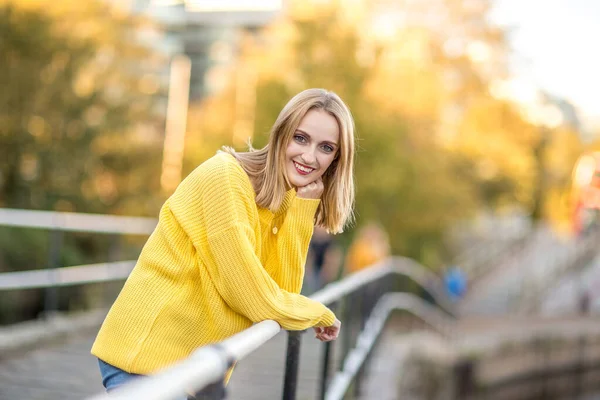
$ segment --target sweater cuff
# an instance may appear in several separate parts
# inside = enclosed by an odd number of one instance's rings
[[[322,317],[320,321],[314,326],[319,327],[328,327],[333,325],[336,319],[335,315],[329,308],[325,307],[326,312],[325,313]]]
[[[319,205],[321,200],[319,199],[308,199],[297,197],[294,200],[292,207],[294,215],[301,221],[309,221],[314,225],[314,218]]]

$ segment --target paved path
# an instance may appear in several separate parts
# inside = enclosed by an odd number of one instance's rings
[[[25,355],[0,361],[0,400],[26,399],[31,400],[79,400],[103,391],[96,362],[89,352],[95,332],[71,337],[67,340],[30,352]],[[259,350],[240,362],[236,368],[229,386],[229,400],[280,399],[284,370],[285,347],[287,335],[280,333]],[[539,328],[556,326],[579,331],[600,327],[598,319],[555,319],[533,320],[529,318],[520,317],[511,319],[481,318],[460,321],[456,327],[457,336],[460,340],[485,341],[516,331],[527,335]],[[396,392],[399,366],[395,352],[401,318],[396,318],[390,322],[374,352],[366,372],[361,399],[393,400],[397,398]],[[311,400],[317,398],[318,388],[319,362],[323,346],[307,331],[302,340],[299,381],[298,400]],[[335,347],[333,355],[339,355],[339,348]],[[342,341],[337,341],[336,346],[340,345]]]
[[[561,315],[578,313],[580,297],[583,291],[587,291],[591,295],[590,308],[590,312],[596,315],[600,315],[600,256],[597,256],[588,266],[580,271],[575,271],[568,274],[562,280],[549,290],[547,295],[543,297],[540,312],[544,315]]]
[[[26,399],[31,400],[79,400],[103,391],[96,360],[88,353],[96,333],[72,336],[67,340],[32,351],[22,356],[0,360],[0,400]],[[228,388],[228,400],[280,399],[281,395],[285,361],[287,335],[283,331],[260,349],[243,360],[237,365]],[[307,331],[302,340],[298,387],[298,400],[311,400],[317,398],[320,361],[323,349],[323,344],[312,337],[311,331]],[[388,329],[378,348],[386,349],[386,341],[391,337],[392,329]],[[333,351],[335,363],[339,362],[339,358],[341,341],[337,341]],[[375,384],[370,389],[382,394],[382,386]],[[386,354],[380,349],[378,354]],[[375,398],[368,395],[369,400]]]
[[[68,341],[30,352],[24,357],[3,360],[0,364],[0,400],[22,399],[33,400],[81,400],[87,396],[101,391],[102,387],[96,361],[88,354],[93,339],[91,335],[73,337]]]
[[[564,261],[570,257],[577,244],[574,239],[556,236],[550,228],[539,228],[534,231],[534,236],[528,240],[525,247],[511,256],[504,258],[502,263],[496,266],[467,293],[460,305],[461,315],[503,315],[517,311],[524,294],[533,282],[541,282],[554,273],[556,269],[561,267]]]

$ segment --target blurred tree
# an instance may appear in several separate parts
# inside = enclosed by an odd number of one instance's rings
[[[416,2],[354,1],[350,4],[339,1],[317,2],[289,1],[286,14],[259,34],[246,36],[241,46],[237,63],[228,71],[230,86],[221,93],[195,105],[190,117],[187,166],[191,168],[212,154],[222,144],[233,144],[243,149],[242,140],[234,140],[237,118],[250,115],[253,123],[249,136],[257,147],[264,145],[269,129],[283,105],[296,93],[309,87],[322,87],[336,91],[348,103],[354,114],[359,138],[356,169],[358,222],[369,219],[380,220],[389,233],[393,252],[413,257],[432,266],[443,264],[449,256],[441,238],[454,223],[483,209],[494,210],[509,206],[532,210],[537,177],[534,150],[540,139],[540,131],[522,116],[518,107],[498,95],[495,89],[507,76],[508,49],[505,32],[489,22],[490,0],[427,0]],[[239,85],[247,83],[240,76],[256,79],[256,90],[240,91]],[[252,113],[239,112],[249,104],[256,108]],[[253,101],[244,101],[239,96],[251,96]],[[573,137],[566,135],[564,143],[571,143]],[[570,168],[562,165],[558,176]]]
[[[585,147],[576,131],[567,125],[562,125],[557,128],[551,133],[552,139],[548,144],[544,154],[546,167],[545,172],[547,176],[547,194],[542,205],[543,209],[543,215],[559,232],[566,233],[572,233],[573,223],[572,221],[574,209],[574,204],[571,204],[572,177],[573,169],[578,158],[583,152]]]
[[[467,214],[475,205],[473,189],[458,176],[459,164],[455,156],[444,151],[434,139],[433,131],[434,125],[425,115],[413,120],[410,111],[402,106],[390,107],[400,96],[384,97],[368,93],[375,79],[392,86],[396,83],[381,78],[380,59],[381,48],[374,48],[367,63],[361,53],[361,37],[355,26],[344,19],[334,4],[312,13],[305,10],[291,14],[270,26],[260,37],[247,39],[242,48],[238,63],[230,73],[231,86],[219,94],[194,107],[190,117],[189,136],[197,137],[188,141],[188,169],[209,156],[220,145],[232,143],[236,116],[236,70],[254,70],[257,77],[256,96],[253,130],[255,147],[265,145],[268,131],[283,106],[294,94],[308,87],[324,87],[335,91],[348,103],[355,117],[359,139],[356,176],[357,186],[357,214],[360,220],[374,219],[381,222],[390,234],[393,251],[437,265],[441,262],[441,238],[448,225]],[[195,148],[194,143],[204,143],[204,148]],[[205,151],[207,142],[211,151]],[[233,143],[242,148],[241,143]]]
[[[134,24],[113,16],[104,2],[86,2],[84,7],[75,2],[61,2],[61,7],[49,13],[34,9],[24,9],[10,2],[0,6],[0,56],[5,62],[0,65],[0,83],[3,88],[0,97],[0,205],[7,207],[107,213],[148,213],[157,209],[152,194],[157,191],[161,152],[160,137],[154,128],[161,121],[152,112],[153,99],[149,73],[143,69],[153,62],[150,52],[133,40]]]
[[[520,204],[526,209],[531,208],[533,183],[536,175],[535,161],[531,150],[536,143],[537,130],[523,119],[517,109],[512,105],[489,97],[482,98],[478,104],[469,108],[460,125],[460,139],[452,148],[464,158],[465,174],[474,185],[483,204],[493,207]]]
[[[141,34],[153,28],[145,22],[119,13],[102,1],[63,1],[49,8],[43,1],[22,2],[1,0],[0,5],[0,105],[0,207],[118,214],[155,215],[161,203],[159,185],[162,149],[162,116],[157,111],[157,98],[162,90],[156,72],[162,61],[142,41]],[[0,230],[0,271],[27,270],[47,267],[47,233],[31,230],[7,229]],[[70,265],[105,260],[111,238],[98,235],[70,234],[65,237],[59,265]],[[11,304],[8,294],[0,306],[0,323],[23,317],[35,316],[41,305],[38,291],[11,292],[20,299],[17,303],[27,307],[2,315],[2,308]],[[73,307],[79,289],[64,291],[62,308]]]

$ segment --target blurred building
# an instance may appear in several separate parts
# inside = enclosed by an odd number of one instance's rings
[[[118,1],[120,7],[135,15],[143,17],[153,22],[136,33],[139,40],[162,55],[166,61],[163,67],[155,73],[160,86],[167,89],[158,106],[165,116],[163,155],[161,186],[165,192],[172,192],[181,180],[187,117],[188,103],[219,92],[227,86],[244,40],[254,40],[259,33],[261,28],[274,19],[282,10],[282,0],[264,0],[260,1],[240,0],[131,0],[125,3]],[[237,68],[235,72],[236,86],[236,108],[237,112],[233,135],[234,142],[244,142],[253,135],[254,112],[256,97],[256,76],[255,72]]]
[[[213,93],[217,92],[225,86],[226,75],[222,72],[235,61],[244,35],[255,34],[278,15],[282,8],[282,0],[253,1],[233,0],[178,0],[133,0],[130,5],[132,12],[146,16],[159,23],[161,34],[151,38],[154,47],[168,56],[184,54],[191,59],[190,89],[190,100],[196,100]]]
[[[581,119],[577,110],[573,104],[564,98],[559,96],[551,95],[544,93],[543,96],[544,101],[556,107],[560,112],[562,116],[562,120],[564,124],[574,131],[582,134],[582,126]]]

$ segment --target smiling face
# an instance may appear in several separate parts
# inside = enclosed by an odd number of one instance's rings
[[[287,147],[285,157],[287,178],[292,186],[296,188],[305,186],[321,177],[332,163],[339,149],[339,127],[336,118],[327,112],[319,109],[312,109],[306,113],[293,135]]]

